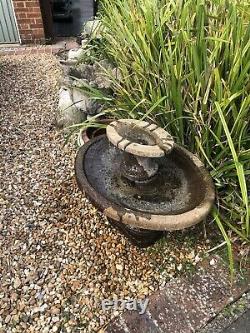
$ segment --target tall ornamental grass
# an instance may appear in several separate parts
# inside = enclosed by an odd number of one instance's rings
[[[102,0],[102,21],[104,25],[105,52],[110,61],[119,68],[119,81],[110,75],[113,85],[113,95],[108,97],[109,107],[107,111],[118,117],[146,119],[152,120],[168,130],[178,142],[199,155],[211,172],[216,187],[218,200],[213,215],[228,244],[229,254],[232,255],[230,242],[226,232],[227,226],[245,242],[249,242],[250,231],[249,220],[250,138],[249,124],[250,114],[250,1],[217,0]]]

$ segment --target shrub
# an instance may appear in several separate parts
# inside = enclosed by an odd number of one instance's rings
[[[102,21],[105,27],[105,52],[111,62],[119,68],[120,81],[110,76],[113,84],[113,95],[109,97],[109,110],[117,117],[128,117],[153,120],[167,129],[178,141],[200,156],[210,170],[216,187],[218,201],[213,213],[215,219],[227,242],[229,250],[231,251],[229,240],[224,227],[229,227],[243,240],[249,243],[249,194],[248,190],[250,173],[250,135],[249,131],[250,109],[250,83],[249,79],[250,69],[250,13],[248,1],[216,0],[103,0],[102,5]]]

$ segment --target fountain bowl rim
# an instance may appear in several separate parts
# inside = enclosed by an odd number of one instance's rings
[[[78,186],[80,189],[99,210],[103,212],[106,217],[116,221],[122,223],[135,227],[143,229],[163,231],[168,231],[181,230],[192,226],[202,221],[206,218],[213,206],[215,198],[214,186],[210,175],[201,161],[193,154],[180,145],[175,144],[175,149],[179,150],[191,160],[195,167],[199,169],[200,176],[203,180],[205,187],[205,195],[199,205],[190,210],[183,213],[174,215],[174,214],[167,215],[146,213],[127,208],[111,201],[98,192],[92,187],[87,178],[83,166],[84,157],[91,145],[100,140],[107,139],[107,136],[104,134],[97,137],[90,139],[87,143],[80,147],[77,153],[75,161],[75,173]]]
[[[118,148],[131,154],[138,156],[150,158],[161,157],[168,153],[170,153],[174,146],[174,141],[171,135],[167,131],[155,124],[140,120],[134,119],[118,119],[120,120],[115,120],[109,124],[108,124],[106,132],[108,138],[110,142]],[[146,136],[150,137],[154,144],[146,143],[148,144],[141,144],[130,139],[120,133],[119,132],[119,128],[129,128],[131,132],[135,129],[144,132]]]

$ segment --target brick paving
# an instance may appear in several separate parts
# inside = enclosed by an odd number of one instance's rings
[[[79,46],[76,42],[74,38],[69,38],[65,39],[61,39],[55,43],[51,45],[28,45],[30,46],[24,45],[7,45],[9,46],[1,45],[0,48],[0,56],[13,55],[21,55],[28,54],[26,55],[35,54],[56,54],[60,52],[60,51],[67,50],[74,48],[78,48]]]

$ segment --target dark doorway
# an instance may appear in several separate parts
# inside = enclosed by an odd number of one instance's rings
[[[53,33],[54,37],[70,37],[77,36],[81,33],[84,22],[93,18],[94,14],[94,0],[52,0],[52,6],[53,28]]]

